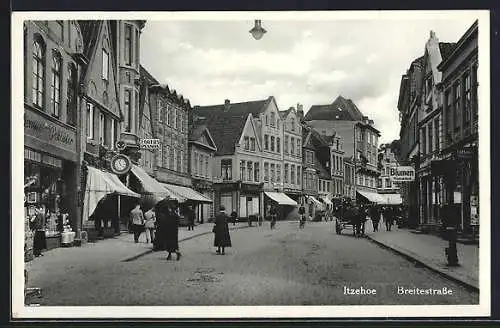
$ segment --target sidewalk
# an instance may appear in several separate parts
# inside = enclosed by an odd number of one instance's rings
[[[398,253],[404,256],[412,259],[418,263],[451,279],[475,289],[479,290],[479,247],[476,245],[467,245],[457,243],[457,249],[460,266],[456,267],[450,267],[446,266],[445,248],[449,246],[447,241],[433,235],[421,234],[415,234],[407,229],[399,229],[395,227],[390,231],[387,232],[381,225],[378,232],[373,233],[372,228],[371,221],[367,221],[366,230],[367,237],[372,241],[382,246],[389,248]]]

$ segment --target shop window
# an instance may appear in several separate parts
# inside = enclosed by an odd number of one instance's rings
[[[43,108],[44,95],[44,85],[45,73],[44,64],[45,46],[41,40],[37,38],[33,44],[32,63],[33,67],[32,68],[33,75],[32,84],[32,100],[34,105],[38,107]]]
[[[87,103],[86,105],[87,109],[86,118],[86,128],[87,138],[89,139],[93,139],[94,134],[93,131],[94,125],[93,121],[94,115],[94,107],[92,103]]]

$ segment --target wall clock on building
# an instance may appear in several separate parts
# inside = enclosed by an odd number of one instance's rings
[[[111,169],[115,174],[120,175],[126,174],[131,168],[132,163],[128,156],[121,154],[119,154],[114,156],[111,160]]]

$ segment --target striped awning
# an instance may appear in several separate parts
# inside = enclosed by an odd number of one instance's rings
[[[278,203],[278,204],[283,205],[297,206],[297,202],[292,199],[285,194],[284,193],[276,192],[265,192],[266,195],[270,198]]]

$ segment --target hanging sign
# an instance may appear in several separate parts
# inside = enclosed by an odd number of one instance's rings
[[[154,150],[158,150],[160,147],[160,139],[140,139],[140,147],[141,149]]]
[[[401,182],[414,181],[415,179],[415,171],[414,167],[410,166],[396,166],[390,168],[390,177],[393,182]]]

